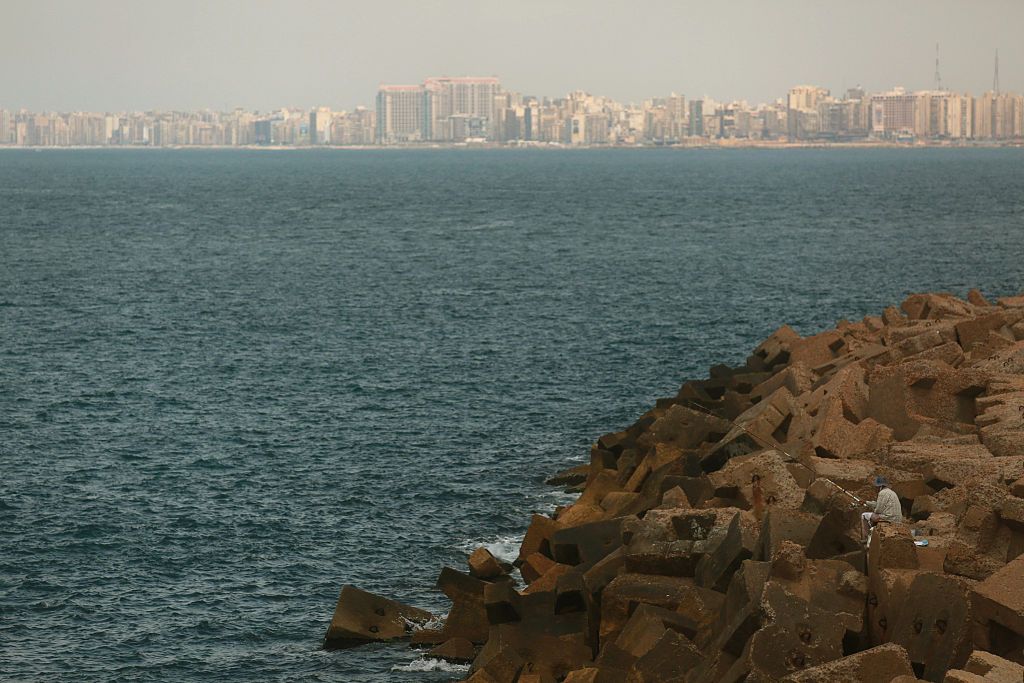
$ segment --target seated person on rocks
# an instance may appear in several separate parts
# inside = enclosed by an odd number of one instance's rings
[[[870,530],[880,522],[895,523],[902,523],[902,510],[898,496],[889,486],[887,479],[882,476],[875,476],[873,483],[879,490],[876,501],[865,501],[865,505],[871,508],[874,512],[863,512],[862,517],[862,531],[866,540],[870,537]]]

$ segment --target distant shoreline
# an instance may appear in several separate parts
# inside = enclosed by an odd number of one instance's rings
[[[590,150],[692,150],[783,149],[988,149],[1007,148],[1024,149],[1024,140],[1011,140],[1002,142],[968,143],[908,143],[885,141],[855,142],[831,142],[725,141],[694,144],[652,145],[568,145],[556,143],[525,144],[513,145],[490,143],[444,143],[393,145],[352,145],[348,146],[318,145],[186,145],[174,146],[116,145],[23,146],[13,145],[0,145],[0,151],[13,150],[49,151],[70,150],[161,150],[170,151],[193,150],[234,150],[279,152],[296,151],[357,151],[376,150],[380,151],[433,150],[540,150],[563,151]]]

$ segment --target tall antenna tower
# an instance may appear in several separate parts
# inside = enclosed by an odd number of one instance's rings
[[[935,72],[934,76],[935,82],[935,86],[937,91],[941,91],[943,90],[939,66],[939,43],[936,43],[935,64]]]
[[[999,95],[1000,90],[999,77],[999,68],[998,49],[996,49],[995,54],[995,65],[994,69],[993,90],[996,95]]]

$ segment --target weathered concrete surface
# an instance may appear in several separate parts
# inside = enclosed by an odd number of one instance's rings
[[[792,674],[783,679],[784,683],[870,683],[889,682],[900,676],[909,676],[916,681],[915,676],[906,652],[901,646],[893,644],[885,644],[845,657]]]
[[[445,568],[437,585],[453,602],[443,626],[413,632],[414,644],[435,646],[432,655],[462,661],[473,652],[472,682],[696,683],[982,681],[1021,681],[1024,662],[1024,296],[993,298],[972,290],[964,300],[947,293],[915,294],[877,314],[804,337],[785,324],[760,344],[740,367],[714,366],[706,379],[685,381],[674,396],[660,400],[632,424],[595,440],[588,463],[570,468],[549,480],[580,494],[573,504],[531,518],[513,571],[481,548],[468,558],[469,575]],[[420,619],[430,615],[373,596],[341,601],[331,629],[347,643],[404,636],[411,627],[397,612]],[[886,477],[902,506],[903,524],[879,524],[867,544],[860,525],[878,475]]]
[[[324,648],[331,649],[350,647],[372,641],[392,640],[407,637],[412,633],[413,625],[427,623],[433,616],[428,612],[346,585],[342,588],[336,608],[324,639]]]

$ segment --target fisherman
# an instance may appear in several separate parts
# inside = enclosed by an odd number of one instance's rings
[[[870,539],[870,533],[874,526],[881,522],[892,523],[902,523],[902,510],[898,496],[889,486],[888,480],[881,475],[874,477],[873,484],[879,489],[876,501],[867,501],[863,503],[874,511],[862,513],[862,531],[866,541]]]

